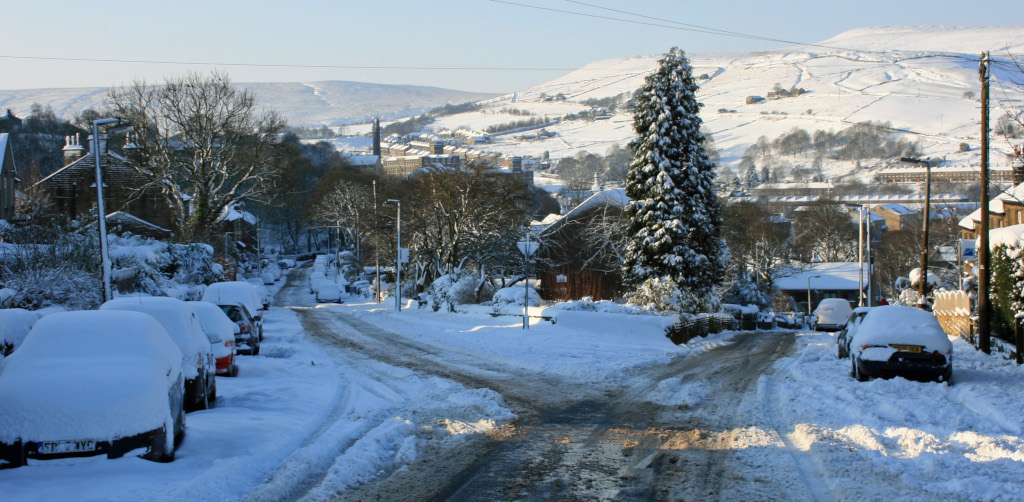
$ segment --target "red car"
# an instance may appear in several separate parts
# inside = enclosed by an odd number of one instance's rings
[[[238,366],[236,360],[236,353],[235,338],[240,329],[218,306],[207,302],[196,301],[187,303],[196,310],[200,323],[210,342],[216,359],[216,375],[234,377],[238,375]]]

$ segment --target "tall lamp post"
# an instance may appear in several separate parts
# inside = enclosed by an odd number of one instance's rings
[[[113,299],[111,284],[112,268],[109,251],[105,218],[106,214],[103,190],[103,177],[99,144],[99,125],[115,124],[106,131],[111,134],[131,131],[131,126],[127,121],[120,118],[95,119],[92,124],[92,141],[91,148],[95,162],[95,181],[97,193],[97,211],[101,258],[101,277],[103,300],[105,302]]]
[[[812,309],[813,299],[811,295],[810,279],[815,278],[820,278],[820,275],[809,275],[807,278],[807,286],[808,308],[808,317],[812,316]]]
[[[397,242],[396,263],[396,276],[395,293],[396,302],[395,307],[397,312],[401,312],[401,268],[402,258],[401,235],[401,207],[400,200],[396,199],[390,199],[385,202],[387,204],[395,204],[397,208],[396,227]]]

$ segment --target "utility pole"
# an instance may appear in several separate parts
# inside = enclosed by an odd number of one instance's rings
[[[859,209],[859,222],[858,229],[859,233],[858,240],[858,261],[859,269],[858,292],[858,306],[861,307],[865,306],[864,295],[864,207],[862,204]]]
[[[931,169],[929,161],[926,165],[925,196],[925,200],[923,216],[922,247],[920,265],[920,275],[918,307],[923,309],[927,307],[926,296],[928,277],[928,257],[929,235],[930,206]]]
[[[988,173],[989,153],[989,118],[988,113],[989,101],[989,56],[987,52],[982,54],[979,68],[981,84],[981,167],[981,209],[978,254],[979,281],[978,302],[978,347],[982,352],[987,354],[991,353],[990,340],[990,312],[989,289],[990,278],[989,221]]]

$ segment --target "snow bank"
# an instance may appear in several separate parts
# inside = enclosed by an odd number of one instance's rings
[[[549,309],[545,312],[551,312],[555,323],[562,327],[584,331],[597,330],[629,336],[655,331],[659,331],[663,334],[668,327],[678,321],[677,316],[666,316],[619,314],[599,312],[587,312]]]
[[[1020,418],[1024,413],[1024,369],[999,357],[984,355],[962,339],[952,339],[954,370],[952,387],[936,382],[919,382],[898,378],[856,382],[850,375],[850,360],[836,358],[835,334],[806,334],[797,337],[796,355],[777,361],[773,373],[759,377],[758,390],[766,404],[780,414],[788,439],[798,446],[800,454],[832,478],[830,497],[839,500],[1017,500],[1024,480],[1024,443]],[[871,478],[892,480],[880,486],[863,482]]]

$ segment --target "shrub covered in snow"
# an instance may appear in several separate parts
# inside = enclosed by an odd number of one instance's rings
[[[439,309],[442,304],[453,306],[459,304],[469,304],[478,303],[477,294],[478,278],[471,274],[452,273],[444,275],[435,280],[427,289],[426,293],[433,297],[435,310]]]
[[[171,244],[161,241],[133,236],[123,237],[111,236],[109,240],[111,258],[115,269],[125,269],[134,268],[138,272],[136,287],[143,292],[156,296],[171,296],[180,299],[197,299],[202,292],[199,286],[223,280],[222,270],[213,260],[214,249],[210,245],[200,243],[184,244]]]
[[[579,300],[560,303],[551,308],[554,310],[596,312],[618,314],[649,315],[654,312],[644,309],[632,304],[620,304],[609,300],[593,301],[592,297],[585,297]]]
[[[540,296],[533,287],[514,286],[512,287],[502,288],[495,292],[492,301],[495,305],[523,306],[526,300],[526,290],[529,289],[529,306],[538,306],[540,303]]]
[[[696,312],[702,310],[702,303],[690,295],[684,294],[670,278],[651,277],[645,280],[633,291],[626,295],[627,302],[657,312]]]
[[[33,325],[40,317],[38,313],[21,309],[0,309],[0,359],[14,351],[22,342]]]
[[[91,233],[75,233],[75,227],[28,227],[23,229],[9,229],[0,234],[0,240],[7,240],[6,244],[0,244],[0,282],[12,292],[5,293],[8,305],[32,310],[59,303],[80,310],[94,307],[101,301],[98,276],[99,258],[98,237]]]

